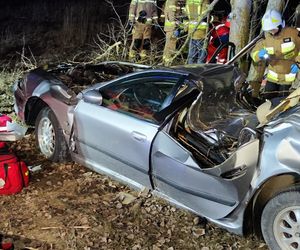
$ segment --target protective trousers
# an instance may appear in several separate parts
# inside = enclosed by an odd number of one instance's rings
[[[143,59],[147,56],[150,49],[151,30],[152,26],[151,24],[146,24],[138,22],[136,22],[133,28],[132,41],[132,43],[130,47],[129,56],[130,59],[135,59],[137,55],[138,52],[140,56],[142,60]]]

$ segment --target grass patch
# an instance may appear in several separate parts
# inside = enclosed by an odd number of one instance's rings
[[[13,113],[14,98],[13,95],[13,85],[16,80],[20,78],[23,73],[21,70],[8,71],[8,70],[3,69],[0,73],[0,113],[10,114]]]

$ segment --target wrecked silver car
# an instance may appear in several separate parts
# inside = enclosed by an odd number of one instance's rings
[[[26,124],[35,126],[36,142],[44,156],[53,161],[62,161],[71,159],[97,172],[106,174],[135,188],[147,187],[160,196],[175,204],[206,218],[229,231],[242,235],[251,232],[262,233],[269,246],[273,249],[300,249],[300,109],[298,105],[271,113],[258,121],[257,115],[237,101],[236,86],[242,81],[239,70],[233,65],[223,65],[211,64],[186,66],[171,68],[154,68],[114,63],[95,65],[64,65],[46,70],[39,68],[31,71],[15,84],[16,113]],[[109,70],[111,79],[105,79],[102,74]]]

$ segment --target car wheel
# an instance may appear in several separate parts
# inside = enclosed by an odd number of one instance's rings
[[[273,250],[290,249],[300,249],[300,191],[288,191],[279,194],[270,200],[265,207],[262,214],[261,223],[261,227],[264,238],[269,247]]]
[[[35,133],[36,141],[37,145],[44,156],[48,159],[55,162],[61,162],[65,161],[69,159],[69,154],[68,147],[63,134],[62,129],[59,124],[57,119],[53,112],[49,107],[44,107],[39,113],[36,120],[35,125]]]

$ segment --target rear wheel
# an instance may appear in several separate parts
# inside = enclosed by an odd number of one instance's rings
[[[68,160],[69,156],[68,147],[64,137],[62,129],[59,124],[56,117],[53,112],[49,107],[44,107],[39,113],[36,120],[35,125],[35,132],[36,142],[42,154],[48,159],[55,162],[62,162]]]
[[[288,191],[279,194],[270,200],[265,207],[262,214],[261,225],[263,235],[265,240],[268,245],[272,250],[291,249],[300,249],[300,191]]]

